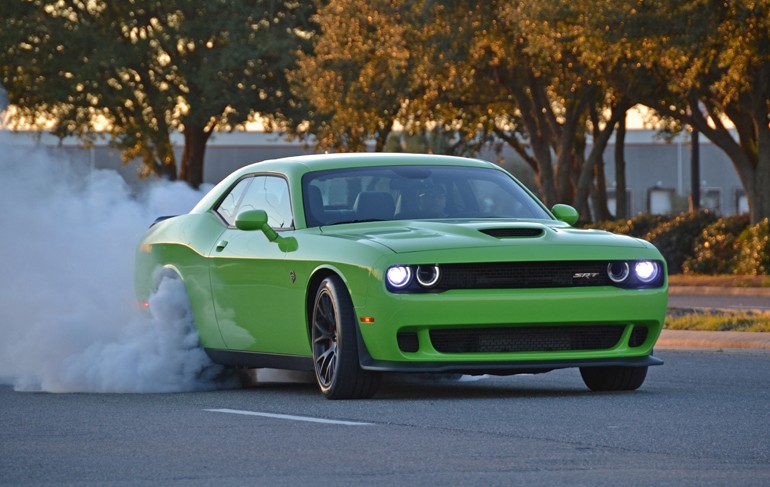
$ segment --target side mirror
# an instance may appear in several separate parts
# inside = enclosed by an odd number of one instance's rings
[[[264,210],[248,210],[239,213],[236,217],[235,224],[236,228],[246,231],[260,230],[267,226],[268,216]]]
[[[292,237],[282,237],[268,225],[268,216],[264,210],[247,210],[239,213],[236,217],[235,222],[236,229],[247,231],[261,230],[270,242],[276,242],[281,250],[285,252],[291,252],[297,250],[298,247],[296,239]]]
[[[566,223],[572,225],[578,221],[579,215],[577,211],[574,207],[568,205],[562,204],[555,204],[551,210],[555,218]]]

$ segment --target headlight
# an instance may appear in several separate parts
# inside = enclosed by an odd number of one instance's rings
[[[432,287],[439,281],[440,273],[438,265],[422,265],[417,267],[416,273],[416,279],[419,284],[424,287]]]
[[[658,275],[658,266],[655,262],[649,261],[637,261],[634,266],[634,271],[635,275],[641,282],[645,283],[649,283],[656,279]]]
[[[391,266],[386,273],[386,277],[389,284],[396,289],[401,289],[405,287],[410,283],[412,275],[411,269],[406,266]]]
[[[439,265],[433,264],[421,264],[419,265],[395,265],[387,268],[385,275],[387,287],[393,292],[409,293],[437,292],[441,275]]]
[[[618,287],[629,289],[635,289],[653,287],[659,286],[663,284],[663,266],[661,262],[649,260],[633,260],[629,261],[612,261],[607,264],[607,277]]]
[[[607,273],[609,278],[615,283],[621,283],[625,281],[628,277],[630,273],[629,266],[627,262],[610,262],[607,267]]]

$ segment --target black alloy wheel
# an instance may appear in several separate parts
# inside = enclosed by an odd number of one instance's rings
[[[369,398],[376,392],[380,381],[380,374],[362,370],[359,365],[355,315],[350,297],[341,279],[336,276],[330,276],[322,281],[316,293],[311,318],[311,331],[312,349],[316,379],[322,393],[329,399],[342,399]]]

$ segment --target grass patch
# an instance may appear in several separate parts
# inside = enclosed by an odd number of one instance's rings
[[[770,287],[770,276],[754,276],[732,275],[697,275],[675,274],[669,276],[669,284],[673,286],[704,286],[725,287],[766,288]]]
[[[709,331],[731,331],[754,332],[770,332],[770,314],[746,311],[730,312],[715,310],[673,310],[666,317],[664,328],[674,330]]]

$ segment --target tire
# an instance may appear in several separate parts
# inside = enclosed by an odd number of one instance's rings
[[[345,286],[338,276],[330,276],[322,281],[316,293],[311,316],[311,342],[316,380],[321,391],[328,399],[351,399],[370,398],[375,394],[380,382],[380,374],[362,370],[359,365],[357,336],[355,315],[350,297]]]
[[[644,383],[647,373],[648,367],[601,366],[603,367],[580,367],[580,373],[585,384],[591,391],[628,391],[637,389]]]

